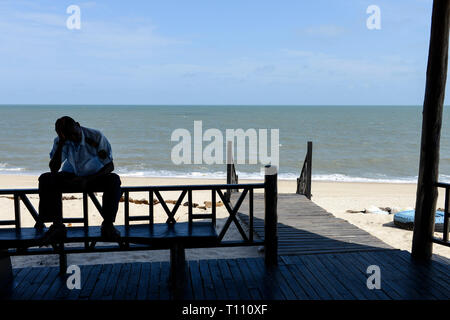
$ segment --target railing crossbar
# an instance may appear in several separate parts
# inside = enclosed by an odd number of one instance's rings
[[[442,239],[442,240],[434,237],[432,238],[432,242],[442,245],[450,247],[449,237],[450,227],[449,223],[450,217],[450,212],[449,214],[450,206],[450,184],[446,183],[442,183],[438,182],[439,183],[435,183],[436,187],[445,188],[445,195],[444,216],[444,220],[442,234],[443,232]]]
[[[254,242],[253,231],[254,226],[253,207],[253,201],[254,189],[264,189],[265,183],[254,183],[252,184],[224,184],[206,185],[160,186],[122,187],[122,192],[124,195],[124,207],[125,225],[129,225],[130,221],[148,221],[152,225],[154,221],[154,195],[158,199],[164,210],[168,216],[167,222],[176,222],[174,217],[187,193],[188,199],[188,210],[189,222],[193,222],[194,219],[212,219],[213,226],[216,226],[217,206],[217,194],[230,214],[219,233],[219,243],[224,243],[223,239],[231,224],[233,222],[236,226],[243,239],[240,243],[245,244],[249,242]],[[0,220],[0,226],[14,225],[18,231],[21,227],[21,220],[20,201],[22,201],[29,212],[37,223],[34,227],[43,227],[44,225],[39,219],[39,215],[27,196],[27,194],[38,194],[38,189],[2,189],[0,194],[12,194],[14,197],[14,208],[15,220]],[[149,192],[149,212],[148,216],[130,216],[130,210],[129,206],[130,198],[130,192],[141,192],[143,191]],[[100,214],[102,213],[102,206],[93,191],[83,191],[83,218],[63,218],[63,223],[82,223],[85,228],[89,228],[88,213],[88,201],[89,197]],[[192,191],[210,190],[212,210],[211,214],[193,214],[193,206]],[[248,193],[249,195],[249,232],[248,237],[237,219],[237,213]],[[162,196],[160,191],[182,191],[174,207],[170,210]],[[222,190],[230,190],[228,189],[244,190],[233,208],[226,198]],[[71,190],[67,190],[61,193],[80,193],[80,191]],[[92,247],[87,240],[85,243],[85,249]]]

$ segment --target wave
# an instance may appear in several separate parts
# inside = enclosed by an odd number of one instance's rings
[[[226,171],[207,172],[201,171],[191,171],[157,170],[129,170],[125,168],[118,168],[115,172],[120,175],[126,177],[139,177],[172,178],[203,179],[226,179]],[[409,183],[413,184],[417,183],[418,176],[404,177],[389,177],[385,175],[379,175],[382,177],[371,177],[355,176],[333,173],[331,174],[313,174],[312,180],[320,182],[349,182],[372,183]],[[39,175],[46,170],[31,170],[19,167],[12,167],[6,163],[0,163],[0,175],[11,175],[15,174],[26,175]],[[263,167],[260,172],[246,172],[236,171],[240,180],[263,180],[264,176]],[[283,172],[278,174],[278,179],[295,181],[299,175],[298,173],[285,173]],[[439,182],[450,183],[450,175],[439,175]]]
[[[25,170],[24,168],[16,167],[12,167],[7,163],[0,163],[0,174],[15,173],[20,172]]]
[[[321,175],[313,175],[312,178],[313,181],[336,182],[352,182],[375,183],[417,183],[417,177],[401,177],[387,178],[389,177],[383,178],[373,178],[354,176],[349,176],[341,174],[323,174]]]

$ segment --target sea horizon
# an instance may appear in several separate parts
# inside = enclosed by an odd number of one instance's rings
[[[178,143],[171,140],[171,133],[179,128],[193,132],[194,121],[202,121],[203,132],[212,127],[223,132],[227,129],[279,129],[279,180],[294,180],[299,176],[306,152],[307,141],[313,141],[313,181],[417,183],[422,115],[421,105],[196,105],[118,105],[0,104],[0,124],[5,133],[0,137],[0,175],[21,174],[37,175],[48,170],[49,153],[55,136],[54,122],[59,116],[70,115],[83,126],[100,130],[105,134],[112,146],[116,172],[122,176],[210,179],[224,179],[226,175],[226,164],[174,164],[170,157],[172,148]],[[440,181],[450,182],[450,132],[445,127],[450,115],[445,108],[441,141]],[[246,153],[246,164],[235,164],[240,179],[262,179],[261,164],[248,164],[248,153]],[[209,143],[204,141],[203,148]]]

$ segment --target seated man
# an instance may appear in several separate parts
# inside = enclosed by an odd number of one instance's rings
[[[116,216],[121,195],[121,182],[119,176],[112,172],[114,168],[111,147],[105,136],[98,130],[83,127],[68,116],[64,116],[56,121],[55,128],[58,136],[54,140],[53,148],[50,153],[50,161],[49,165],[51,172],[42,174],[39,178],[39,216],[42,222],[54,222],[43,238],[43,246],[65,238],[67,230],[62,221],[62,204],[61,195],[63,190],[82,191],[86,190],[103,191],[102,204],[102,216],[104,220],[101,227],[101,236],[108,241],[120,241],[120,234],[113,224]]]

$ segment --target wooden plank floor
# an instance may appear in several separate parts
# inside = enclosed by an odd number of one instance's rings
[[[450,299],[450,259],[435,256],[429,266],[411,262],[409,252],[397,250],[383,250],[385,251],[280,256],[278,267],[271,269],[266,269],[263,258],[253,258],[189,261],[186,267],[187,281],[184,289],[173,293],[168,286],[168,263],[164,262],[88,265],[81,266],[81,289],[67,290],[66,277],[58,276],[58,267],[44,267],[13,269],[15,277],[12,292],[3,299],[20,300],[75,300],[125,300],[129,299],[150,300],[169,300],[173,299],[202,300],[339,300],[368,300],[417,299],[446,300]],[[369,290],[366,285],[368,276],[366,272],[368,265],[379,265],[381,274],[381,290]]]
[[[14,281],[11,292],[2,299],[21,300],[124,300],[128,299],[151,300],[295,300],[390,300],[417,299],[450,300],[450,259],[435,255],[430,263],[422,264],[412,261],[408,252],[391,248],[375,237],[343,220],[338,219],[302,196],[280,194],[278,202],[279,258],[277,267],[267,269],[262,258],[249,258],[189,261],[186,265],[186,283],[182,290],[172,291],[168,286],[169,262],[161,262],[90,265],[81,266],[81,289],[69,290],[66,285],[66,277],[58,275],[59,267],[48,267],[13,269]],[[255,194],[255,232],[263,238],[263,194]],[[381,274],[381,289],[369,290],[367,286],[367,268],[372,265],[379,266]],[[239,217],[246,222],[245,207],[249,203],[244,203]]]
[[[372,251],[392,249],[390,246],[363,230],[342,219],[336,217],[311,201],[304,196],[295,194],[278,194],[278,234],[279,244],[278,251],[279,255],[330,253],[349,252]],[[259,238],[264,239],[264,195],[260,193],[254,193],[254,229],[256,234]],[[249,221],[248,214],[249,210],[248,203],[248,194],[239,211],[239,217],[248,227]],[[231,200],[234,205],[241,193],[233,193]]]

